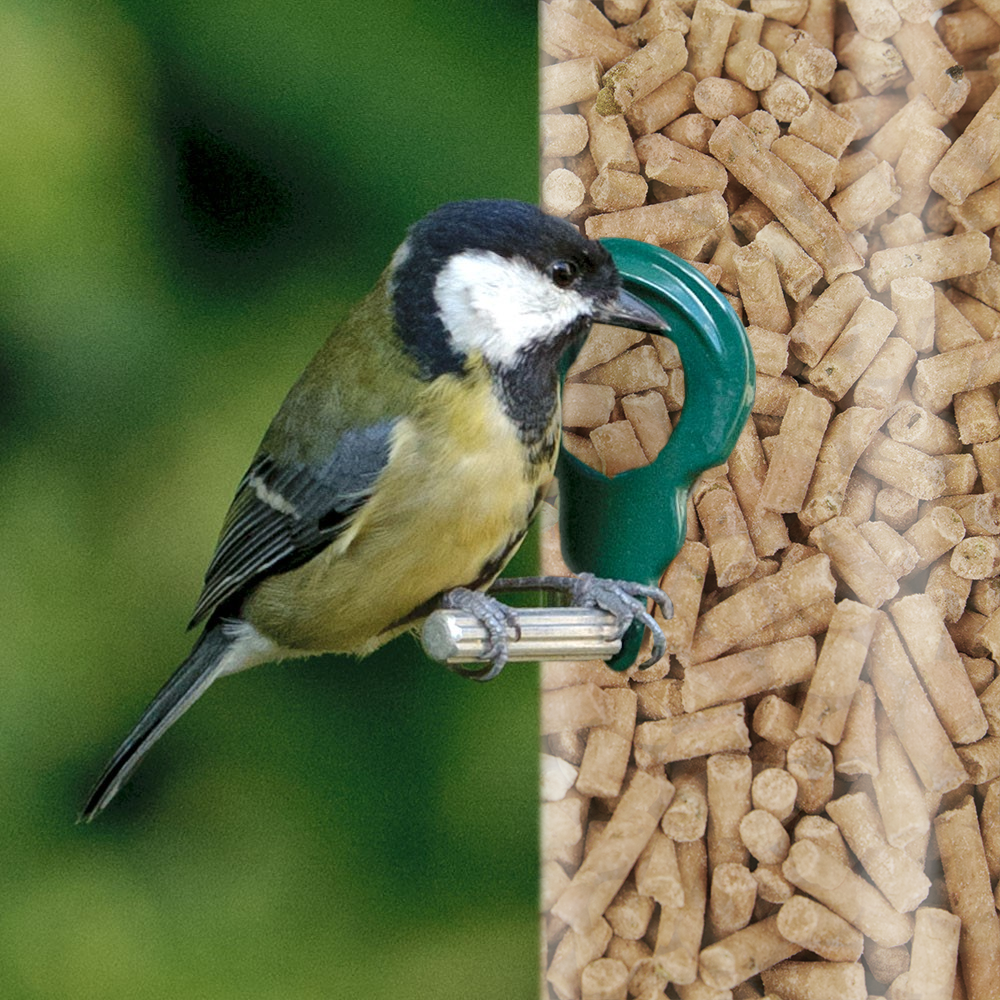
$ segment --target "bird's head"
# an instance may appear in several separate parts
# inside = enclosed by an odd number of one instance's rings
[[[568,346],[585,336],[594,321],[660,333],[667,328],[657,313],[621,288],[621,279],[606,248],[584,237],[568,222],[545,215],[537,207],[517,201],[481,200],[446,204],[416,223],[393,258],[391,286],[398,332],[427,377],[461,369],[466,357],[477,352],[492,369],[510,369],[538,357],[557,359]]]

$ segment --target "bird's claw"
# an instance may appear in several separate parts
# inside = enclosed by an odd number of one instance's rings
[[[484,657],[489,660],[489,666],[474,669],[453,665],[449,668],[463,676],[480,681],[488,681],[497,677],[508,661],[509,649],[508,629],[513,631],[515,640],[520,638],[521,630],[515,609],[487,594],[459,586],[443,595],[441,607],[464,611],[476,617],[486,630],[488,637]]]
[[[653,641],[650,657],[639,665],[639,669],[645,669],[658,661],[666,653],[666,639],[660,626],[648,609],[645,602],[648,598],[659,608],[665,619],[670,619],[674,613],[671,599],[660,588],[628,581],[601,578],[589,573],[581,573],[576,576],[567,578],[569,594],[574,605],[586,607],[597,607],[614,615],[620,638],[635,621],[640,621],[651,634]]]

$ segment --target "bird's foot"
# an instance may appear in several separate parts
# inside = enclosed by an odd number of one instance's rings
[[[489,666],[473,669],[453,665],[449,668],[466,677],[480,681],[489,681],[498,676],[507,662],[509,655],[508,629],[513,631],[515,639],[520,638],[520,627],[515,609],[484,593],[460,587],[444,593],[441,604],[443,608],[461,610],[473,615],[487,631],[488,639],[484,655],[489,661]]]
[[[589,573],[581,573],[575,576],[553,576],[498,579],[492,589],[503,590],[546,590],[566,593],[569,597],[571,605],[581,607],[596,607],[611,613],[615,618],[619,639],[636,620],[640,622],[650,631],[653,641],[650,657],[638,666],[641,670],[660,660],[666,651],[666,640],[661,627],[647,607],[646,600],[650,598],[661,611],[665,620],[673,616],[672,602],[666,593],[657,587],[627,581],[602,578]]]

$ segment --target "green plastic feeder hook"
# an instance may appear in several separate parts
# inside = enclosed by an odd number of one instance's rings
[[[563,558],[573,572],[590,572],[598,576],[655,585],[680,549],[686,533],[687,498],[692,485],[703,471],[726,461],[749,414],[755,391],[755,371],[752,352],[743,326],[725,297],[693,266],[661,248],[638,241],[618,238],[601,241],[615,260],[625,289],[654,309],[669,325],[668,335],[680,353],[685,378],[685,400],[678,423],[654,463],[609,478],[562,449],[558,464],[560,524]],[[621,651],[608,662],[613,669],[625,670],[637,659],[643,630],[637,622],[624,635]]]

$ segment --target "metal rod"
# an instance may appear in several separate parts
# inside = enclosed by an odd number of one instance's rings
[[[509,657],[510,662],[526,662],[546,660],[607,660],[619,652],[621,647],[613,615],[600,609],[580,608],[516,608],[522,636],[516,640],[512,630],[508,629]],[[425,652],[433,659],[450,664],[488,661],[485,655],[487,634],[483,625],[472,614],[455,610],[437,610],[426,619],[422,633],[422,642]]]

